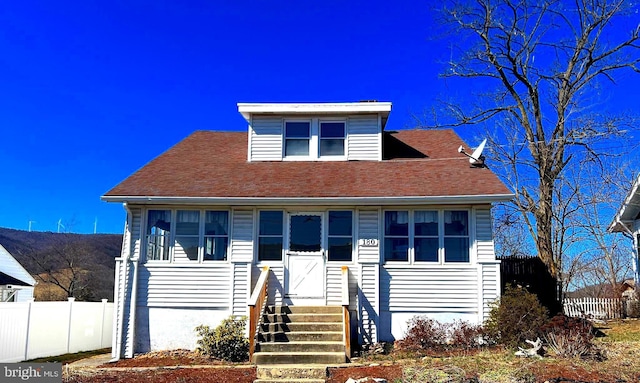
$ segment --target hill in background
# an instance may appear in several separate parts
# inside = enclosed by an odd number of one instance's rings
[[[114,258],[121,254],[122,235],[112,234],[83,234],[40,232],[31,232],[19,230],[0,228],[0,244],[13,255],[38,282],[35,293],[36,300],[66,300],[70,295],[81,301],[98,301],[103,298],[113,301],[114,272],[115,264]]]

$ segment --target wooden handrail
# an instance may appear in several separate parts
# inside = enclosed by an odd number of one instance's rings
[[[350,316],[349,307],[350,303],[349,284],[349,272],[347,266],[342,266],[342,271],[341,275],[342,287],[343,326],[343,339],[345,347],[345,355],[348,362],[351,357],[351,351]]]
[[[261,317],[267,300],[268,286],[269,266],[264,266],[254,289],[249,300],[249,360],[251,361],[255,350],[257,331],[261,321]]]

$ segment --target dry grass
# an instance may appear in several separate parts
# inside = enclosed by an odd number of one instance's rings
[[[499,349],[486,349],[473,353],[465,353],[445,355],[433,355],[421,357],[414,355],[395,353],[384,356],[368,356],[361,359],[362,363],[389,361],[404,365],[404,382],[460,382],[467,378],[475,378],[482,383],[529,383],[542,382],[560,377],[584,382],[605,382],[624,381],[631,382],[638,381],[640,374],[640,366],[636,358],[640,353],[640,320],[625,320],[623,321],[613,321],[599,327],[605,336],[596,339],[596,344],[606,358],[602,361],[584,360],[577,358],[560,358],[550,355],[541,359],[515,357],[513,350]]]

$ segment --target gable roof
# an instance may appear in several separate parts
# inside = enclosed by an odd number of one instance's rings
[[[137,171],[105,194],[102,198],[107,201],[154,202],[231,203],[237,204],[266,202],[279,203],[298,201],[325,203],[341,203],[426,202],[488,202],[511,199],[512,194],[493,172],[486,168],[471,168],[467,158],[457,153],[457,148],[465,143],[451,130],[406,130],[384,133],[383,161],[289,161],[247,162],[247,132],[196,131]]]
[[[8,251],[0,244],[0,273],[8,277],[11,282],[6,284],[13,284],[25,286],[34,286],[37,282]],[[22,283],[18,283],[13,280],[19,280]]]
[[[628,232],[633,226],[633,222],[640,217],[640,174],[639,174],[632,186],[630,191],[617,212],[612,223],[610,225],[608,229],[611,232]]]

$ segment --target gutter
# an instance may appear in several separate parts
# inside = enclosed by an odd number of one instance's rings
[[[489,203],[509,201],[514,198],[515,194],[484,194],[486,195],[434,196],[381,197],[210,197],[166,196],[101,196],[102,200],[108,202],[126,202],[138,204],[182,204],[186,203],[198,205],[234,205],[238,206],[259,205],[298,205],[302,204],[327,205],[357,205],[364,206],[387,205],[411,205],[420,203],[449,204]]]

